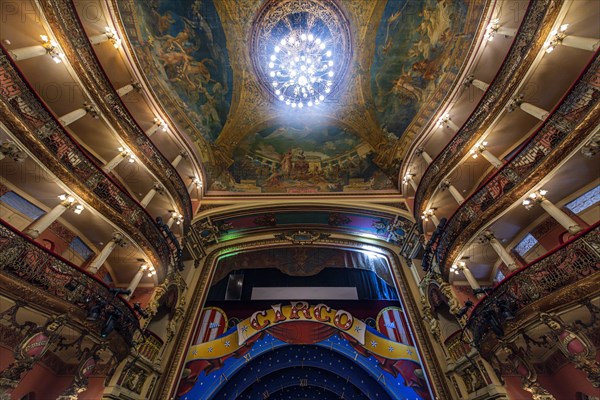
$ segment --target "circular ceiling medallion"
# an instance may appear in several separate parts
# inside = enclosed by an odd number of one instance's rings
[[[350,29],[348,21],[337,4],[331,0],[268,0],[254,20],[250,52],[259,81],[275,102],[297,110],[317,107],[328,100],[340,85],[342,81],[352,55]]]

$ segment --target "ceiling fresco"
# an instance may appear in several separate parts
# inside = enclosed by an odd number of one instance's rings
[[[129,0],[116,2],[129,43],[148,85],[170,119],[195,145],[205,172],[207,195],[244,194],[248,195],[388,192],[399,193],[398,176],[403,157],[414,139],[433,117],[459,76],[486,8],[486,2],[473,1],[345,0],[208,0],[154,1]],[[292,109],[274,97],[269,67],[270,52],[282,35],[288,37],[293,28],[304,29],[315,28],[315,34],[330,37],[334,75],[330,97],[317,106]]]
[[[455,53],[462,53],[468,46],[469,42],[463,38],[457,40],[456,33],[464,31],[469,10],[466,2],[454,1],[423,0],[418,2],[402,0],[391,0],[387,2],[377,34],[375,58],[371,68],[371,84],[375,109],[382,128],[400,138],[422,106],[430,99],[446,78],[454,79],[464,59]],[[479,8],[483,9],[483,2],[470,2],[479,4]],[[471,30],[477,26],[469,26]]]
[[[225,36],[220,19],[212,0],[178,0],[136,1],[135,12],[138,23],[127,30],[128,36],[152,88],[173,119],[186,118],[195,129],[193,134],[200,134],[207,142],[213,142],[218,136],[226,120],[231,102],[233,77],[225,44]]]
[[[393,190],[395,186],[388,176],[373,162],[374,155],[369,145],[345,129],[330,125],[316,126],[298,123],[271,126],[255,134],[247,136],[234,151],[233,164],[211,184],[210,190],[221,191],[267,193],[309,193]]]

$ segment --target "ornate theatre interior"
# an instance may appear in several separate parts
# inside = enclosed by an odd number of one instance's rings
[[[600,2],[599,0],[0,0],[0,400],[199,399],[412,399],[600,400]]]

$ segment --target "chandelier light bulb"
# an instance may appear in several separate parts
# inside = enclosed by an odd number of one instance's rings
[[[277,42],[272,51],[267,62],[268,70],[268,75],[272,80],[271,84],[274,89],[274,93],[277,99],[292,108],[297,109],[316,106],[325,100],[326,96],[330,93],[333,83],[331,79],[336,73],[331,69],[334,65],[332,50],[327,48],[327,43],[312,33],[293,29],[286,37]]]

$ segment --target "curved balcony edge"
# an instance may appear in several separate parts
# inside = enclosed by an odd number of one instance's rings
[[[34,292],[42,296],[52,296],[77,308],[68,307],[69,314],[77,316],[87,329],[96,333],[99,338],[107,338],[114,330],[122,337],[129,349],[134,345],[134,335],[140,328],[138,317],[128,302],[119,295],[112,293],[109,286],[89,273],[24,235],[5,221],[0,218],[0,273],[34,288],[28,292]],[[3,290],[10,291],[10,284],[2,284]],[[27,296],[27,291],[16,289],[20,295]]]
[[[475,305],[465,326],[472,332],[474,345],[483,353],[494,347],[489,343],[483,343],[494,337],[489,334],[494,333],[496,338],[501,338],[522,324],[530,314],[539,313],[541,308],[548,309],[581,299],[598,289],[598,282],[600,267],[600,221],[558,247],[509,275],[495,286],[488,294]],[[565,294],[563,289],[569,289],[573,284],[579,287]],[[531,313],[526,312],[535,304],[535,308],[530,309]],[[544,307],[539,306],[541,302],[545,302]],[[550,296],[555,299],[548,301]]]
[[[598,73],[600,69],[600,60],[598,51],[578,79],[542,124],[524,143],[514,155],[470,196],[466,199],[448,220],[445,226],[437,250],[437,255],[442,275],[448,280],[448,270],[445,266],[458,255],[460,247],[467,242],[478,230],[484,226],[483,221],[490,221],[499,212],[514,203],[536,184],[540,178],[552,170],[563,156],[569,153],[593,131],[600,116],[600,89],[597,85]]]
[[[192,213],[192,204],[187,188],[178,172],[151,141],[140,127],[116,92],[94,51],[72,2],[59,2],[39,1],[40,5],[48,22],[52,28],[53,32],[60,40],[61,47],[79,77],[86,85],[95,103],[117,132],[122,132],[121,137],[132,151],[156,177],[162,177],[161,182],[170,193],[175,194],[174,198],[178,204],[184,217],[187,222],[191,221]]]
[[[477,142],[493,121],[496,115],[503,110],[505,104],[516,89],[525,71],[529,69],[542,47],[543,43],[560,11],[562,1],[554,2],[547,0],[541,0],[530,3],[511,47],[495,77],[477,105],[466,121],[440,153],[435,158],[427,168],[420,181],[415,196],[413,213],[416,221],[421,220],[421,214],[424,210],[425,199],[429,198],[440,183],[448,174],[452,166],[462,159]],[[419,230],[423,232],[423,224],[418,224]],[[525,54],[522,49],[528,49]]]
[[[97,165],[61,125],[56,117],[44,104],[10,59],[4,47],[0,45],[0,63],[2,86],[0,93],[0,112],[7,127],[14,133],[18,133],[18,138],[51,172],[68,185],[77,195],[120,227],[150,256],[160,275],[165,275],[172,262],[173,253],[167,241],[151,216],[136,200]]]

